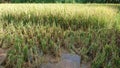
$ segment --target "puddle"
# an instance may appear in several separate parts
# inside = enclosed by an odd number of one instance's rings
[[[61,57],[61,61],[60,61],[57,63],[51,63],[43,64],[42,63],[41,68],[80,68],[80,57],[78,55],[70,54],[62,54]]]

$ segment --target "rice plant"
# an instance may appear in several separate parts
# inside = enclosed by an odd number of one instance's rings
[[[8,49],[10,51],[8,51],[6,60],[2,65],[6,67],[7,68],[30,68],[30,67],[34,68],[45,62],[46,60],[45,56],[49,55],[50,56],[58,58],[62,55],[61,54],[62,50],[66,50],[70,53],[75,53],[81,56],[82,57],[82,61],[87,62],[91,62],[92,68],[98,68],[102,67],[109,68],[119,68],[120,66],[120,44],[119,46],[120,40],[120,31],[119,26],[120,20],[119,22],[120,17],[119,13],[120,13],[119,9],[119,5],[95,5],[85,4],[87,5],[81,4],[0,4],[0,47]]]

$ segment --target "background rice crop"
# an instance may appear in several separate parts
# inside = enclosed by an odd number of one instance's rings
[[[59,5],[51,4],[48,5],[44,4],[46,5],[40,4],[41,5],[37,4],[23,4],[25,5],[19,4],[6,4],[6,6],[5,4],[3,8],[1,4],[0,10],[2,19],[6,21],[7,19],[8,23],[13,22],[25,22],[23,23],[32,22],[42,24],[48,24],[46,25],[50,24],[50,25],[54,23],[57,25],[59,25],[65,29],[67,29],[73,25],[77,26],[76,27],[76,29],[78,29],[77,27],[80,27],[85,26],[88,27],[95,24],[96,27],[101,26],[99,25],[104,26],[105,24],[105,27],[110,28],[111,28],[115,21],[116,14],[118,10],[107,6],[97,6],[81,5],[71,5],[73,4],[69,5],[70,4],[66,5],[58,4]],[[86,27],[82,27],[84,28]]]

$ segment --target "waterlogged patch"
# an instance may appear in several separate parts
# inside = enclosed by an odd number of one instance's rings
[[[80,68],[80,57],[78,55],[70,54],[62,54],[61,59],[62,60],[57,63],[50,63],[44,64],[40,67],[43,68]]]
[[[6,50],[5,50],[1,48],[0,49],[0,66],[5,60],[7,55]]]

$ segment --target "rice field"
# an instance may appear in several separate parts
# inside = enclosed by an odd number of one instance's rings
[[[6,68],[36,68],[42,63],[46,62],[46,60],[45,56],[49,56],[48,55],[53,57],[58,58],[61,56],[61,52],[64,50],[70,53],[74,53],[81,56],[83,58],[81,58],[83,62],[91,62],[91,68],[120,68],[120,5],[106,4],[76,4],[0,4],[0,47],[4,49],[8,50],[6,59],[2,65]]]

